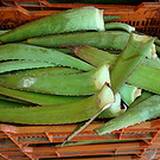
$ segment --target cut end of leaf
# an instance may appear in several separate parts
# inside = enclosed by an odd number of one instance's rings
[[[135,27],[133,27],[131,26],[130,32],[131,32],[135,31]]]
[[[126,84],[122,86],[120,90],[120,92],[122,99],[128,106],[133,102],[134,102],[134,101],[137,97],[141,95],[141,89],[140,89],[135,86],[130,85]]]
[[[107,109],[109,107],[108,104],[112,104],[114,101],[114,95],[111,89],[111,88],[106,85],[104,85],[104,86],[98,95],[98,97],[99,107],[102,108],[104,107],[106,109],[105,105],[106,106],[107,104]]]
[[[97,17],[100,17],[98,18],[97,19],[97,26],[99,26],[99,31],[104,31],[105,30],[104,23],[103,14],[103,10],[98,10],[97,8]]]
[[[86,9],[95,11],[92,13],[94,14],[93,18],[95,15],[95,21],[96,19],[95,23],[96,21],[96,26],[98,31],[104,31],[105,30],[104,23],[103,14],[103,10],[101,10],[95,7],[91,6],[87,7],[89,6],[85,7],[83,7],[81,8],[85,10]]]
[[[104,84],[107,83],[108,85],[112,84],[110,82],[110,78],[109,67],[110,66],[105,65],[101,66],[95,73],[94,76],[95,84],[97,89],[101,89]]]
[[[156,54],[156,48],[155,44],[152,45],[151,58],[155,59],[159,56]]]
[[[143,42],[142,41],[145,43],[150,40],[154,41],[154,38],[151,37],[146,35],[140,35],[133,33],[132,32],[132,37],[137,41]]]
[[[141,96],[142,92],[142,89],[139,89],[137,88],[134,95],[135,99],[140,96]]]

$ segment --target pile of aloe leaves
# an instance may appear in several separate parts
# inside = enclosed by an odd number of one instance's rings
[[[160,117],[160,43],[159,37],[154,37],[137,32],[134,27],[124,23],[116,22],[111,22],[111,16],[103,16],[103,11],[93,7],[82,7],[84,8],[73,9],[57,14],[48,16],[28,23],[9,31],[1,31],[0,36],[0,122],[4,123],[34,125],[62,124],[80,123],[79,127],[69,136],[65,142],[69,141],[77,134],[90,124],[93,120],[102,120],[107,122],[99,128],[95,129],[95,133],[101,135],[146,121]],[[115,16],[112,16],[113,21]]]

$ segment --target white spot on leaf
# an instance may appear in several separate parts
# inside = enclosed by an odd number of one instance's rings
[[[22,82],[22,86],[25,88],[27,88],[31,86],[36,82],[36,78],[35,78],[29,77],[31,78],[24,79]]]

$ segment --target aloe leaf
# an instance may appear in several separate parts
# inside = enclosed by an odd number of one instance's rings
[[[56,50],[39,47],[24,44],[20,44],[16,43],[15,44],[11,44],[1,45],[0,48],[0,61],[13,60],[24,60],[37,61],[49,63],[54,64],[57,66],[66,66],[77,69],[87,71],[93,69],[93,66],[90,65],[76,58],[58,51]]]
[[[156,49],[156,45],[154,44],[153,43],[152,48],[151,56],[148,56],[148,58],[153,59],[157,59],[158,56],[156,52],[157,52]]]
[[[72,49],[68,48],[54,48],[57,50],[66,54],[73,55],[73,53]]]
[[[87,121],[79,125],[66,139],[61,145],[62,148],[66,143],[68,143],[70,141],[77,135],[82,131],[94,121],[98,116],[98,114],[99,116],[101,112],[102,114],[103,107],[102,110],[101,110],[96,113],[94,114],[96,115],[94,115]],[[106,108],[110,107],[111,104],[110,104],[106,106],[108,107]]]
[[[148,91],[155,93],[160,94],[160,80],[158,76],[159,74],[160,76],[160,60],[153,60],[147,59],[149,60],[146,60],[141,64],[139,68],[137,67],[134,72],[133,74],[128,77],[127,83],[133,85],[137,87],[145,90]]]
[[[23,40],[32,37],[42,36],[51,34],[55,34],[60,33],[77,31],[86,30],[93,30],[102,31],[104,30],[103,11],[96,9],[98,8],[92,7],[83,7],[81,8],[68,10],[60,13],[59,14],[55,14],[48,16],[42,18],[28,23],[14,29],[0,36],[0,40],[2,43],[15,42]]]
[[[93,47],[87,46],[79,46],[81,47],[76,47],[74,50],[75,55],[77,56],[88,63],[96,67],[101,66],[99,65],[105,64],[112,65],[117,59],[119,55],[115,55],[110,53],[106,51],[103,51]]]
[[[6,96],[11,97],[9,98],[14,98],[21,101],[29,102],[33,104],[42,105],[59,105],[67,103],[75,102],[84,98],[87,98],[85,97],[81,97],[65,96],[59,96],[43,94],[30,92],[21,91],[7,88],[0,86],[0,94]]]
[[[51,107],[52,106],[38,107],[31,107],[11,108],[3,108],[5,107],[0,108],[0,121],[3,122],[17,123],[24,124],[61,124],[72,123],[81,122],[89,119],[92,117],[100,110],[106,105],[110,102],[110,97],[114,96],[113,95],[110,88],[105,85],[98,93],[94,95],[84,99],[78,101],[74,103],[59,105]]]
[[[20,100],[6,96],[0,94],[0,100],[2,100],[6,101],[19,103],[24,104],[30,104],[30,103]]]
[[[160,63],[159,59],[151,59],[145,58],[142,63],[136,68],[130,78],[130,76],[129,76],[126,82],[127,83],[137,87],[141,89],[144,89],[155,93],[160,94],[159,83],[160,85],[160,79],[155,75],[159,75],[160,73]],[[111,65],[110,69],[112,69],[113,65],[116,64],[117,58],[118,60],[119,55],[112,55],[107,52],[103,51],[100,50],[93,47],[88,46],[85,46],[81,47],[76,47],[75,50],[74,49],[76,55],[85,61],[97,67],[98,66],[102,64],[109,64]],[[149,50],[145,53],[148,54],[147,57],[151,52],[149,54]],[[149,75],[153,74],[152,75],[152,76]],[[152,49],[152,44],[151,47]]]
[[[125,31],[129,33],[135,31],[135,27],[133,27],[125,23],[117,22],[113,22],[109,23],[106,23],[105,26],[105,30],[120,30]]]
[[[115,118],[106,123],[105,125],[97,129],[96,128],[96,133],[97,131],[98,135],[103,135],[107,133],[111,133],[113,131],[118,130],[122,128],[125,128],[129,126],[134,125],[138,123],[145,122],[143,121],[149,120],[160,117],[160,96],[158,95],[154,95],[152,96],[133,107],[130,107],[126,112]]]
[[[132,102],[134,102],[135,99],[141,95],[141,89],[139,89],[136,87],[131,85],[125,84],[121,87],[120,92],[119,90],[122,99],[125,103],[126,104],[129,106]]]
[[[127,80],[129,76],[131,76],[135,69],[139,67],[139,66],[143,61],[150,51],[151,53],[151,48],[154,41],[154,39],[150,37],[146,36],[142,36],[134,34],[132,34],[126,47],[122,52],[118,58],[116,62],[113,66],[111,72],[111,82],[114,93],[118,92],[122,86]]]
[[[111,118],[119,116],[121,114],[126,111],[127,107],[126,106],[122,106],[121,101],[121,97],[119,93],[118,92],[115,96],[115,100],[113,104],[108,108],[105,109],[98,117],[98,118],[102,119],[107,118]]]
[[[38,76],[43,76],[48,75],[52,76],[59,75],[66,75],[78,73],[86,73],[79,70],[71,68],[59,67],[47,67],[49,68],[44,68],[32,69],[21,71],[17,71],[13,73],[9,73],[1,74],[7,76],[8,76],[16,74],[16,75],[18,74],[20,76],[35,76],[33,75]]]
[[[79,73],[64,75],[65,74],[60,75],[56,75],[46,74],[43,75],[38,73],[38,74],[29,75],[24,72],[24,75],[22,71],[19,75],[18,73],[14,74],[0,75],[0,85],[6,87],[14,89],[18,89],[28,91],[47,94],[64,95],[76,96],[85,95],[91,95],[100,90],[105,83],[110,83],[109,74],[109,70],[107,66],[104,65],[95,70],[83,73]]]
[[[111,51],[105,51],[98,49],[94,47],[88,46],[82,46],[78,47],[75,47],[73,50],[75,55],[81,59],[94,66],[97,67],[103,64],[107,64],[111,66],[112,69],[112,66],[117,60],[120,55],[116,54],[111,54]],[[152,53],[150,52],[148,52],[147,58],[152,58]]]
[[[49,47],[66,47],[70,46],[89,45],[98,48],[102,49],[106,49],[123,50],[127,44],[129,37],[129,33],[121,31],[109,31],[105,32],[91,32],[77,33],[73,33],[57,35],[52,35],[48,36],[40,37],[29,39],[26,42],[26,43],[40,46]]]
[[[56,64],[43,62],[38,61],[37,63],[37,61],[21,60],[13,60],[11,61],[1,62],[0,65],[0,73],[10,72],[12,71],[23,70],[28,69],[39,68],[54,67],[55,65]]]
[[[25,107],[29,107],[24,104],[13,102],[5,100],[0,99],[0,110],[3,109],[15,109],[15,110],[19,108]]]
[[[67,142],[71,141],[74,137],[87,127],[87,126],[93,122],[93,120],[94,120],[105,110],[111,106],[111,105],[114,101],[114,96],[112,91],[109,87],[108,90],[108,96],[106,93],[106,97],[108,97],[108,103],[101,109],[94,114],[96,115],[94,115],[87,121],[79,125],[66,139],[62,144],[61,146],[64,146]]]
[[[136,106],[140,103],[144,101],[154,95],[150,92],[143,91],[141,96],[139,97],[129,106],[127,107],[132,107]]]

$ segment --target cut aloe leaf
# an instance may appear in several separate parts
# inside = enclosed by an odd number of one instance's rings
[[[138,105],[140,103],[146,100],[152,96],[154,95],[150,92],[143,91],[141,96],[136,99],[129,107],[133,107]]]
[[[57,66],[55,64],[51,63],[42,62],[38,61],[37,63],[37,61],[21,60],[13,60],[11,61],[1,62],[0,65],[0,73],[4,73],[13,71],[22,70],[28,69],[39,68],[44,68]]]
[[[129,33],[135,31],[135,27],[133,27],[125,23],[117,22],[113,22],[109,23],[106,23],[105,26],[105,30],[120,30],[125,31]]]
[[[39,47],[23,44],[20,44],[16,43],[15,44],[11,44],[1,45],[0,48],[0,61],[13,60],[26,60],[43,62],[48,63],[54,64],[57,66],[65,66],[78,69],[81,70],[87,71],[93,69],[94,67],[76,58],[58,51],[53,49],[50,49]]]
[[[81,47],[76,47],[72,50],[74,50],[74,54],[81,59],[94,66],[97,67],[103,64],[107,64],[112,66],[117,60],[120,55],[116,54],[111,54],[111,51],[105,51],[98,49],[94,47],[88,46],[79,46]],[[147,55],[147,58],[152,58],[152,54],[153,53],[149,52],[148,51],[149,55]]]
[[[99,65],[106,64],[111,65],[117,60],[118,56],[119,55],[114,55],[106,51],[104,51],[97,49],[93,47],[87,46],[83,46],[79,47],[76,47],[74,50],[75,55],[77,56],[88,63],[96,67],[101,66]]]
[[[130,107],[126,112],[115,118],[106,123],[105,125],[97,129],[96,128],[96,133],[97,131],[98,135],[103,135],[107,133],[111,133],[113,131],[118,130],[122,128],[126,128],[126,127],[134,125],[138,123],[145,122],[143,121],[149,120],[160,117],[160,96],[158,95],[154,95],[149,98],[133,107]]]
[[[154,43],[152,46],[152,50],[151,54],[152,52],[151,56],[148,56],[148,58],[157,59],[157,56],[158,58],[156,51],[157,53],[156,49],[156,45]]]
[[[149,60],[149,59],[145,61],[140,65],[140,67],[135,69],[134,73],[128,77],[127,83],[138,87],[139,88],[158,94],[160,94],[160,80],[158,76],[156,75],[160,75],[160,60]]]
[[[48,16],[42,18],[28,23],[14,29],[0,36],[0,39],[1,43],[15,42],[23,40],[32,37],[42,36],[52,34],[56,34],[60,33],[77,31],[86,30],[93,30],[102,31],[104,30],[103,11],[98,9],[94,7],[83,7],[81,8],[68,10],[60,13]]]
[[[156,93],[160,94],[160,90],[159,87],[160,81],[158,77],[155,75],[159,75],[160,73],[160,61],[157,59],[149,59],[147,58],[143,60],[143,61],[134,71],[132,76],[131,77],[129,76],[127,81],[126,82],[141,89],[143,89]],[[113,64],[115,63],[116,66],[116,60],[118,59],[119,55],[112,55],[107,52],[102,51],[98,49],[89,46],[85,46],[83,47],[79,47],[74,50],[76,55],[85,61],[97,67],[98,66],[102,64],[109,64],[111,65],[110,69],[112,69]],[[147,52],[145,53],[149,55]],[[152,75],[152,76],[149,75],[153,74]],[[151,47],[152,49],[152,44]],[[148,51],[149,53],[149,50]]]
[[[126,46],[128,42],[129,36],[130,35],[126,32],[120,31],[109,31],[107,32],[91,32],[77,33],[63,34],[59,35],[55,35],[40,37],[29,39],[28,39],[26,43],[27,43],[40,46],[49,47],[66,47],[70,46],[89,45],[97,48],[106,49],[123,50]]]
[[[113,94],[108,86],[104,86],[101,91],[94,95],[76,102],[74,103],[60,105],[51,107],[51,106],[40,107],[36,107],[30,108],[31,107],[13,108],[9,108],[1,107],[0,110],[0,121],[2,122],[6,122],[24,124],[61,124],[72,123],[81,122],[89,119],[92,117],[100,110],[110,101],[110,97],[114,95]]]
[[[45,68],[31,69],[23,71],[19,71],[12,73],[6,73],[2,75],[6,75],[6,76],[8,75],[17,74],[21,76],[25,76],[23,75],[30,76],[35,76],[33,75],[39,76],[43,76],[48,75],[52,76],[59,75],[65,75],[79,73],[86,73],[79,70],[71,68],[59,67],[47,67],[49,68]]]
[[[0,100],[2,100],[6,101],[19,103],[29,105],[27,104],[31,104],[30,103],[20,100],[6,96],[0,94]]]
[[[72,49],[66,48],[54,48],[57,50],[66,54],[73,55],[73,53]]]
[[[22,71],[19,75],[18,73],[14,74],[0,75],[0,85],[6,87],[14,89],[18,89],[28,91],[47,94],[64,95],[76,96],[85,95],[91,95],[100,90],[105,83],[110,83],[109,70],[107,66],[104,65],[95,70],[83,73],[79,73],[64,75],[59,75],[43,74],[45,75],[39,74],[29,75],[24,72],[24,75]]]
[[[87,98],[85,97],[81,97],[65,96],[58,96],[43,94],[36,93],[30,92],[21,91],[7,88],[0,86],[0,94],[6,96],[11,97],[9,98],[14,98],[18,100],[29,102],[33,104],[42,105],[59,105],[67,103],[75,102],[80,100],[84,98]]]
[[[119,116],[121,114],[126,111],[127,107],[125,106],[122,107],[121,102],[121,97],[119,93],[118,92],[115,96],[115,100],[113,104],[108,108],[105,109],[98,117],[98,118],[102,119],[107,118],[111,118]]]
[[[106,97],[108,97],[108,103],[106,103],[106,105],[98,111],[96,111],[98,112],[94,114],[96,115],[94,115],[87,121],[83,123],[82,123],[76,128],[75,129],[66,139],[62,144],[61,146],[64,146],[67,142],[71,141],[74,137],[87,127],[87,126],[93,122],[93,120],[94,120],[105,110],[111,106],[114,101],[114,96],[112,91],[108,86],[108,94],[106,94]],[[104,95],[100,95],[98,96],[102,96]]]
[[[6,100],[4,100],[0,99],[0,110],[3,109],[12,109],[16,110],[17,108],[28,107],[30,106],[27,106],[24,104],[13,102]]]
[[[110,107],[111,106],[111,102],[112,104],[114,100],[113,94],[112,97],[109,97],[110,103],[96,113],[94,114],[96,115],[94,115],[87,121],[81,124],[79,125],[81,126],[77,126],[79,127],[75,129],[67,138],[62,144],[61,147],[62,147],[67,143],[70,141],[78,134],[82,131],[88,126],[102,113],[104,109],[105,107],[105,109]]]
[[[120,92],[119,90],[122,99],[125,103],[126,104],[129,106],[132,102],[134,102],[135,99],[141,95],[141,92],[142,90],[134,86],[126,84],[125,84],[121,87]]]
[[[150,37],[146,36],[136,35],[137,34],[132,34],[130,38],[127,46],[122,52],[118,58],[115,64],[116,65],[113,65],[111,72],[111,82],[114,93],[118,92],[119,90],[122,86],[127,80],[129,76],[131,76],[135,69],[138,68],[145,58],[151,51],[152,45],[154,41],[154,39]]]

